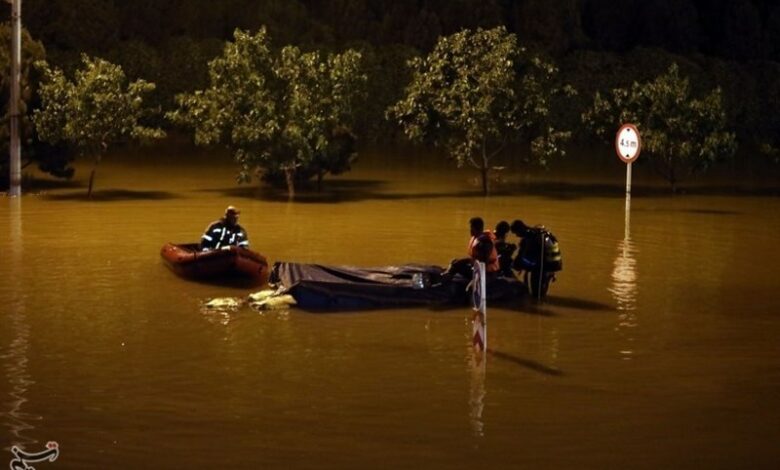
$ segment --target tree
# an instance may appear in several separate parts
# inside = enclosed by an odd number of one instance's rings
[[[349,127],[354,111],[353,106],[367,77],[360,71],[360,54],[352,50],[324,57],[318,52],[301,52],[297,47],[287,46],[277,53],[273,53],[265,28],[261,28],[255,35],[239,30],[234,32],[234,41],[226,44],[223,53],[209,64],[210,86],[204,90],[177,96],[178,110],[166,114],[173,122],[195,128],[195,143],[202,145],[222,143],[232,150],[235,159],[241,168],[238,178],[240,182],[250,181],[252,174],[284,175],[290,197],[294,196],[296,175],[305,174],[317,155],[325,155],[337,127]]]
[[[734,155],[736,148],[735,136],[725,129],[726,116],[721,103],[721,92],[719,87],[700,99],[693,98],[688,79],[680,76],[678,66],[674,63],[666,73],[659,76],[653,81],[641,84],[634,82],[630,88],[617,88],[612,90],[611,97],[603,97],[597,91],[592,107],[582,114],[582,121],[598,135],[610,140],[621,123],[631,122],[636,124],[642,137],[643,157],[648,156],[655,170],[670,183],[672,191],[676,191],[678,182],[697,171],[705,170],[717,159]]]
[[[338,175],[350,170],[352,165],[357,158],[357,152],[356,148],[357,138],[348,128],[338,127],[329,135],[327,147],[315,153],[308,164],[300,167],[295,171],[294,178],[295,186],[316,177],[316,186],[318,193],[322,188],[322,182],[326,174]],[[264,181],[274,184],[286,181],[286,174],[280,169],[265,169],[262,177]]]
[[[440,38],[434,50],[424,58],[413,58],[408,63],[412,70],[412,80],[406,89],[406,96],[388,110],[388,117],[397,120],[408,138],[414,141],[428,140],[447,149],[460,167],[467,164],[479,170],[481,174],[483,194],[489,194],[490,160],[501,152],[510,140],[519,137],[531,144],[531,154],[538,163],[544,165],[550,156],[564,153],[561,144],[569,138],[570,133],[556,130],[548,121],[552,97],[562,91],[572,94],[574,89],[556,86],[557,67],[527,53],[525,49],[518,46],[515,35],[508,33],[503,26],[488,30],[466,30],[447,37]]]
[[[94,165],[91,171],[87,196],[91,197],[96,168],[111,145],[132,139],[145,140],[162,138],[165,134],[162,130],[142,125],[140,121],[149,111],[143,105],[143,95],[154,90],[154,84],[140,79],[129,83],[121,67],[99,58],[82,55],[82,68],[76,71],[73,80],[69,80],[61,70],[51,68],[44,60],[36,63],[44,76],[40,89],[42,107],[35,111],[33,119],[38,133],[42,139],[53,144],[66,142],[73,146],[80,155],[94,158]]]

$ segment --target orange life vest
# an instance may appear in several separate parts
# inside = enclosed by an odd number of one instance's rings
[[[498,254],[495,245],[496,237],[493,231],[487,230],[477,236],[472,236],[468,245],[468,256],[474,260],[478,259],[486,263],[486,272],[498,272],[500,268],[498,260]],[[477,249],[480,243],[486,241],[490,242],[490,253],[486,259],[479,259],[480,257]]]

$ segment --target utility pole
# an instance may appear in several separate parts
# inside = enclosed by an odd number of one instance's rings
[[[20,87],[21,59],[21,0],[6,0],[12,7],[12,39],[10,104],[9,108],[10,126],[10,163],[9,196],[21,196],[21,155],[19,129],[20,118],[19,113]]]

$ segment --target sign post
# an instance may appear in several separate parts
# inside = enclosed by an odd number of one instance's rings
[[[638,157],[641,150],[641,141],[639,133],[635,125],[628,123],[621,126],[616,135],[615,147],[618,157],[627,165],[626,176],[626,191],[625,214],[625,230],[624,239],[628,240],[630,236],[630,217],[631,195],[632,164]]]
[[[474,312],[472,340],[473,346],[479,351],[484,353],[487,349],[487,330],[486,307],[486,286],[485,263],[478,261],[474,265],[473,292],[473,308]]]
[[[482,417],[484,407],[485,389],[485,380],[487,352],[486,285],[485,262],[476,261],[473,266],[472,293],[473,310],[472,331],[472,345],[470,362],[472,367],[471,384],[471,390],[469,402],[470,408],[470,418],[475,436],[484,437],[484,424]]]
[[[631,188],[631,175],[632,163],[636,160],[640,153],[641,149],[641,141],[638,130],[634,124],[626,123],[621,126],[617,133],[615,143],[615,147],[618,157],[627,164],[626,189],[626,194],[630,196]]]

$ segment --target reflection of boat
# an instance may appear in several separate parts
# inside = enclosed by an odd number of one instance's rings
[[[214,279],[243,278],[248,280],[254,285],[261,285],[266,283],[268,279],[268,264],[265,257],[253,251],[241,247],[231,246],[221,249],[201,252],[198,244],[180,244],[166,243],[161,249],[161,255],[167,266],[178,275],[192,279]]]
[[[281,292],[291,294],[295,299],[298,307],[309,310],[336,310],[389,308],[425,305],[467,304],[466,288],[467,282],[458,276],[448,282],[441,282],[442,267],[415,264],[370,268],[277,262],[273,268],[269,282],[281,288]],[[488,301],[516,299],[524,289],[522,284],[514,279],[497,278],[488,284]]]

